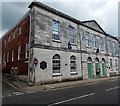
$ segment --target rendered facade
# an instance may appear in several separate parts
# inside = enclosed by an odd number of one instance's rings
[[[42,83],[58,81],[73,80],[77,80],[89,78],[106,77],[114,75],[118,75],[118,71],[119,71],[118,67],[119,49],[118,50],[119,44],[119,40],[115,37],[108,34],[103,30],[95,20],[85,21],[80,21],[63,13],[43,4],[39,2],[32,2],[29,6],[30,9],[21,20],[21,21],[2,37],[2,53],[3,73],[14,74],[19,78],[27,81],[30,83]]]

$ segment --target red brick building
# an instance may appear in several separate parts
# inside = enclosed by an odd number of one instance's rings
[[[27,12],[23,18],[22,16],[22,19],[8,32],[2,37],[2,64],[3,62],[2,67],[2,71],[3,73],[12,74],[13,72],[19,75],[27,75],[28,73],[28,63],[26,61],[28,58],[28,49],[29,41],[28,43],[29,37],[29,31],[30,21],[29,12]]]

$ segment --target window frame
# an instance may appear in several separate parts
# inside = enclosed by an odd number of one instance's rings
[[[104,50],[105,44],[105,42],[103,38],[101,38],[100,41],[100,49],[103,50]]]
[[[52,40],[55,41],[60,41],[60,22],[53,19],[52,22]],[[59,24],[57,26],[54,24]],[[55,33],[56,33],[56,34],[55,35]]]
[[[96,35],[93,35],[93,46],[96,50],[98,45],[98,40]]]
[[[52,71],[53,75],[61,75],[61,58],[59,54],[55,54],[52,59]],[[55,68],[60,69],[56,71]],[[57,59],[56,57],[57,55]],[[56,63],[56,64],[55,65],[55,63]]]
[[[20,58],[21,49],[21,45],[19,45],[18,48],[18,58],[17,58],[19,62]]]
[[[76,62],[76,58],[73,54],[70,58],[70,73],[77,73],[77,68],[76,65],[77,67]],[[72,68],[74,67],[74,72]]]
[[[12,50],[12,58],[11,60],[13,63],[14,59],[14,47]]]
[[[71,44],[75,44],[75,28],[73,26],[69,25],[67,30],[68,34],[68,38]]]
[[[18,29],[18,35],[21,35],[22,33],[22,29],[21,25]]]
[[[89,36],[90,33],[86,31],[85,32],[85,41],[86,47],[91,47],[90,42],[90,34]]]

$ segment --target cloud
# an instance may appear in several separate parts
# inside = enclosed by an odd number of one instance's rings
[[[3,2],[2,5],[2,30],[10,29],[13,25],[17,24],[16,23],[20,18],[21,17],[22,17],[24,13],[28,10],[27,8],[27,4],[29,3],[23,3],[19,2],[21,3],[11,2]]]
[[[117,13],[118,8],[117,3],[118,5],[118,0],[88,0],[84,1],[82,0],[75,2],[72,0],[68,0],[71,2],[46,2],[44,3],[62,12],[78,19],[81,21],[92,20],[96,20],[101,27],[108,33],[112,35],[117,36],[118,28],[118,11]],[[12,27],[23,15],[28,9],[28,4],[29,6],[30,2],[3,2],[2,9],[2,27],[4,31],[3,32]],[[46,1],[48,0],[44,0]],[[61,0],[63,1],[65,0]]]
[[[47,4],[55,8],[56,8],[56,9],[68,14],[69,15],[78,19],[81,21],[92,20],[96,20],[98,23],[105,31],[106,32],[114,36],[117,36],[118,34],[118,8],[117,4],[118,4],[117,0],[113,1],[115,0],[105,0],[101,2],[97,1],[99,2],[87,2],[89,1],[85,2],[59,2],[61,3],[53,2],[55,3],[51,2],[47,2],[46,4]]]

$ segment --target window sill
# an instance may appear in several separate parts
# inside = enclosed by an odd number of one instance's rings
[[[63,74],[59,73],[56,73],[52,75],[53,77],[57,76],[61,76]]]
[[[59,40],[52,39],[53,42],[61,43],[61,41]]]
[[[76,72],[70,72],[70,75],[76,75],[78,73]]]

